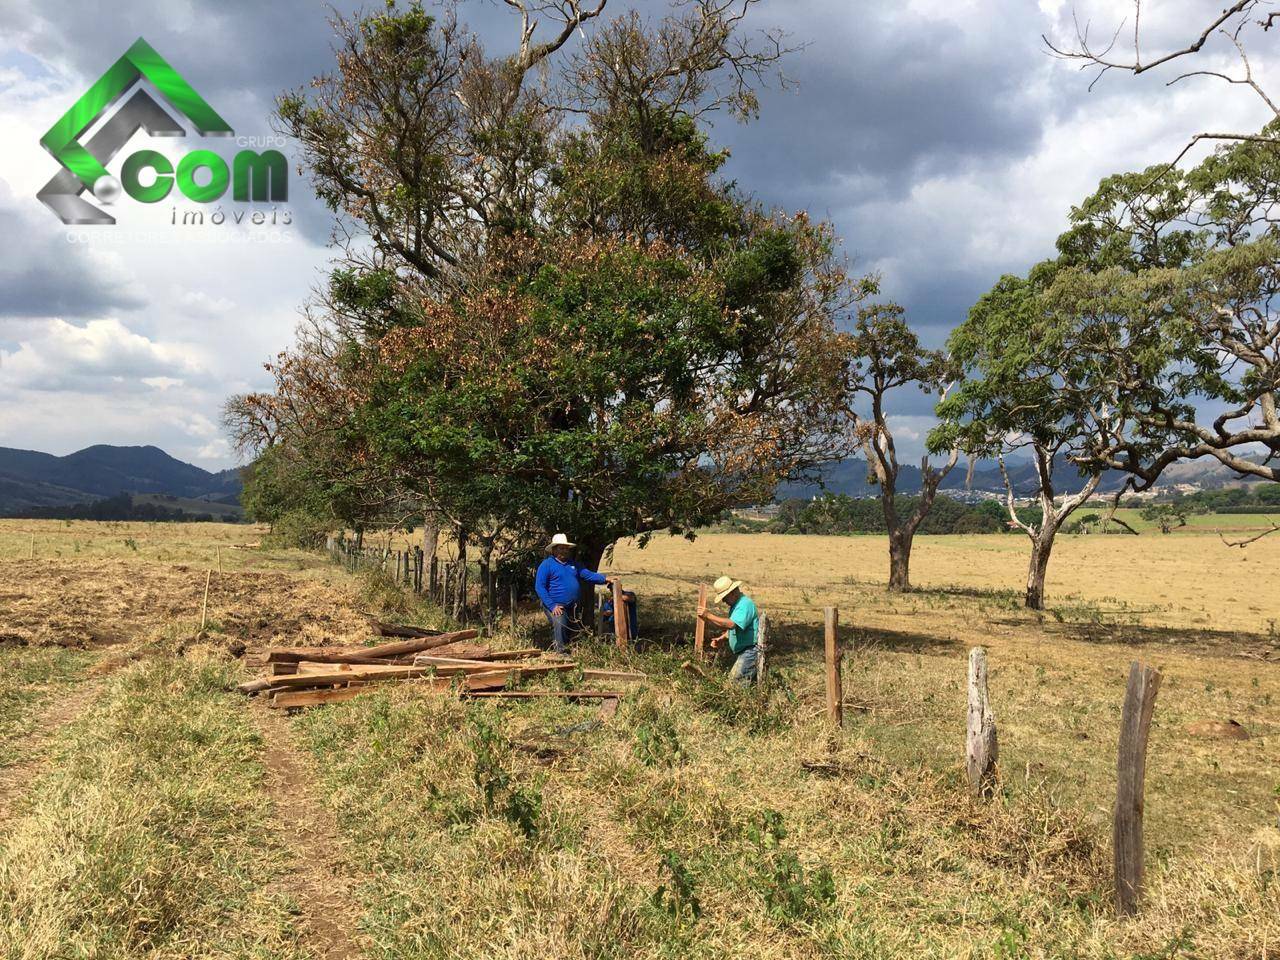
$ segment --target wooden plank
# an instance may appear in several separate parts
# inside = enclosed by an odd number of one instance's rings
[[[500,691],[482,691],[470,692],[467,696],[519,699],[529,699],[555,697],[570,699],[607,699],[616,698],[620,699],[625,695],[620,691],[574,690],[538,690],[534,691],[524,690],[515,691],[509,690]]]
[[[706,624],[701,615],[707,611],[707,588],[705,584],[699,586],[697,606],[697,613],[695,617],[695,631],[694,648],[695,658],[699,661],[705,660],[705,642]]]
[[[465,690],[471,692],[480,691],[499,690],[505,687],[513,678],[518,682],[520,671],[491,671],[468,675],[464,678],[463,685]]]
[[[841,664],[841,653],[838,641],[838,607],[826,607],[825,612],[825,628],[824,633],[825,645],[826,695],[828,720],[834,727],[842,727],[843,719],[843,706]]]
[[[1123,708],[1117,758],[1117,791],[1114,812],[1113,835],[1116,907],[1121,915],[1136,913],[1141,900],[1144,871],[1144,840],[1143,833],[1145,770],[1148,739],[1156,697],[1162,678],[1157,670],[1136,660],[1131,665]]]
[[[409,639],[440,635],[443,631],[406,625],[390,624],[374,619],[371,624],[375,632],[379,635],[387,637],[395,637]]]
[[[629,630],[629,618],[622,588],[619,581],[615,580],[613,587],[613,615],[615,630],[616,646],[621,650],[627,650],[630,641]]]
[[[271,678],[275,684],[289,688],[341,684],[362,681],[366,682],[384,680],[407,679],[433,675],[436,668],[431,667],[397,666],[349,666],[348,670],[327,669],[323,672],[306,672],[306,664],[299,664],[300,672],[296,675]]]
[[[289,690],[278,692],[271,699],[270,706],[276,709],[305,707],[333,703],[345,702],[373,689],[373,684],[353,684],[352,685],[336,689],[308,690]],[[447,692],[451,686],[448,681],[416,681],[412,684],[413,689],[426,692]]]
[[[397,642],[365,648],[362,655],[370,657],[391,657],[414,653],[443,646],[460,641],[474,639],[479,635],[479,630],[468,629]]]
[[[998,756],[997,727],[989,699],[987,661],[985,649],[976,646],[969,652],[968,671],[968,704],[966,742],[966,771],[971,789],[980,796],[989,794],[992,785]]]
[[[237,692],[248,695],[256,694],[264,691],[271,687],[275,684],[275,678],[262,678],[240,683],[236,688]]]
[[[599,669],[584,669],[582,673],[584,679],[597,681],[610,680],[621,682],[640,682],[648,679],[647,674],[641,672],[615,671]]]
[[[493,651],[486,659],[493,661],[505,661],[535,658],[541,656],[543,652],[540,648],[523,648],[519,649],[506,651]]]
[[[304,707],[349,701],[367,690],[363,684],[335,690],[290,691],[275,694],[270,703],[271,708],[282,709]]]
[[[280,664],[295,664],[301,662],[361,664],[359,663],[380,664],[394,663],[394,658],[382,657],[370,657],[354,651],[365,648],[294,648],[268,651],[266,661],[269,665]]]

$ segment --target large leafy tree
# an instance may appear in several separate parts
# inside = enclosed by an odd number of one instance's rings
[[[875,284],[847,276],[829,229],[804,217],[768,214],[718,175],[727,155],[709,145],[703,121],[709,110],[755,113],[754,86],[784,52],[780,38],[742,31],[753,0],[693,0],[657,22],[633,12],[605,21],[602,3],[508,1],[521,18],[516,52],[490,57],[446,7],[439,18],[415,5],[339,22],[338,71],[280,102],[282,123],[299,140],[317,189],[339,216],[340,236],[353,239],[296,352],[278,365],[275,391],[239,402],[259,436],[303,448],[323,434],[367,483],[367,505],[421,503],[462,531],[564,527],[575,533],[591,563],[618,537],[661,530],[684,533],[735,505],[768,498],[777,482],[837,454],[844,422],[841,391],[846,345],[836,321]],[[592,32],[568,54],[568,40],[587,25]],[[556,27],[539,41],[537,18]]]
[[[1095,459],[1122,427],[1114,412],[1114,396],[1079,390],[1090,356],[1073,335],[1073,319],[1050,311],[1045,294],[1058,268],[1051,262],[1034,268],[1026,278],[1005,276],[975,304],[965,322],[952,333],[948,347],[956,361],[966,369],[966,380],[939,404],[940,425],[930,434],[931,448],[960,447],[972,457],[992,457],[998,461],[1006,487],[1006,506],[1010,524],[1029,536],[1031,548],[1024,603],[1031,609],[1043,609],[1046,577],[1056,535],[1068,518],[1098,489],[1102,471]],[[1016,450],[1029,455],[1037,479],[1033,490],[1016,491],[1006,468],[1005,457]],[[1039,521],[1032,520],[1016,507],[1018,493],[1034,495],[1040,510]],[[1063,470],[1084,473],[1083,480],[1071,494],[1061,492]]]
[[[1276,395],[1280,382],[1280,314],[1275,307],[1280,285],[1280,233],[1274,223],[1280,192],[1280,147],[1251,141],[1220,150],[1188,171],[1159,168],[1111,177],[1072,214],[1073,227],[1059,239],[1059,268],[1047,293],[1049,307],[1086,361],[1076,368],[1073,385],[1082,395],[1109,399],[1125,427],[1095,452],[1094,464],[1126,472],[1137,490],[1152,486],[1166,466],[1180,459],[1213,458],[1242,475],[1280,481],[1280,416]]]

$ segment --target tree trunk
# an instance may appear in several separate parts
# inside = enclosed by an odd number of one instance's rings
[[[1031,555],[1025,601],[1025,606],[1030,609],[1044,610],[1044,592],[1046,575],[1057,527],[1046,526],[1032,541],[1033,545]]]
[[[467,555],[468,535],[466,530],[459,528],[457,535],[458,574],[457,578],[458,588],[456,592],[453,615],[458,622],[464,622],[467,614],[468,566]]]
[[[440,530],[439,522],[431,515],[426,515],[424,519],[422,542],[422,547],[424,555],[424,568],[430,566],[432,560],[436,557]]]
[[[584,539],[577,544],[576,556],[579,563],[583,568],[598,572],[601,561],[608,544],[594,539]],[[596,599],[596,590],[594,585],[580,581],[579,614],[585,623],[594,623],[594,610]]]
[[[904,529],[900,528],[890,532],[889,539],[890,561],[890,571],[888,589],[892,592],[905,592],[911,589],[909,573],[910,555],[914,533],[909,533]]]

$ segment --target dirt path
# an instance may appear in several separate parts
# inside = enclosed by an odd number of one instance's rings
[[[44,768],[48,759],[46,750],[61,729],[82,715],[102,690],[101,676],[94,679],[82,681],[65,693],[58,692],[53,695],[52,701],[40,714],[31,735],[25,739],[22,759],[0,770],[0,824],[14,816],[15,804],[25,793],[28,786]]]
[[[316,788],[299,757],[299,748],[290,726],[282,715],[256,704],[249,711],[266,744],[266,789],[272,800],[280,836],[285,843],[294,865],[292,872],[278,882],[299,906],[301,942],[320,960],[346,960],[362,956],[362,941],[357,931],[360,913],[341,855],[341,842],[333,816],[316,798]]]

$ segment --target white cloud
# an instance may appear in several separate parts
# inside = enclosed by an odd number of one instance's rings
[[[204,367],[197,350],[188,345],[153,341],[132,331],[116,318],[93,320],[83,326],[76,326],[57,317],[40,324],[27,324],[16,351],[0,351],[0,389],[23,389],[53,392],[134,389],[150,386],[146,381],[162,378],[178,382],[202,374]]]

